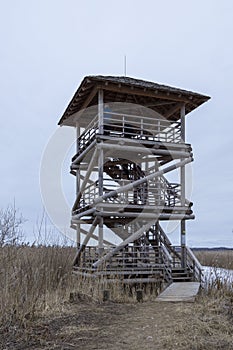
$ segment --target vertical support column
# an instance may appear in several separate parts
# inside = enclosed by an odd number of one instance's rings
[[[185,220],[181,220],[180,230],[181,240],[181,265],[184,269],[186,266],[186,224]],[[185,166],[182,166],[180,169],[181,190],[181,206],[185,206]],[[181,142],[185,144],[185,103],[181,108],[180,112],[181,126]]]
[[[103,119],[104,114],[103,105],[103,90],[101,89],[99,90],[98,91],[98,119],[99,133],[102,134],[103,134],[103,121],[104,117]]]
[[[98,179],[99,189],[98,187],[99,192],[99,196],[103,196],[103,173],[104,159],[103,148],[101,147],[99,148],[98,169]],[[103,90],[99,90],[98,93],[98,115],[99,133],[103,135]],[[103,217],[99,217],[99,222],[98,243],[98,249],[99,257],[102,255],[104,247],[103,246]],[[102,208],[100,208],[101,213],[102,212]]]
[[[76,229],[76,240],[78,250],[80,248],[81,240],[81,230],[80,224],[77,224]],[[77,122],[76,124],[76,153],[78,153],[80,149],[79,141],[80,133],[80,126]],[[76,199],[80,189],[80,168],[78,167],[76,171]]]

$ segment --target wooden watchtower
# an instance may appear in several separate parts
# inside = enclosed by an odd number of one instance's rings
[[[71,227],[77,231],[77,253],[74,259],[74,269],[76,273],[88,276],[104,276],[109,280],[116,275],[125,282],[152,282],[160,280],[168,283],[178,280],[199,280],[201,275],[200,265],[186,245],[186,220],[194,219],[191,202],[186,199],[185,184],[185,166],[193,160],[192,147],[185,141],[185,116],[210,98],[193,92],[127,77],[97,76],[87,76],[83,80],[60,120],[58,125],[75,127],[77,131],[77,151],[72,159],[71,172],[76,178],[76,198],[72,211]],[[162,221],[178,220],[180,224],[180,246],[173,246],[163,228]],[[169,182],[166,176],[176,170],[177,182]],[[88,245],[91,239],[96,241],[96,245]]]

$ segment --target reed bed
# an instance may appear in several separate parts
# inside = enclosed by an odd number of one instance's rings
[[[49,246],[7,246],[0,248],[0,291],[1,295],[0,302],[0,327],[7,327],[16,324],[26,326],[27,322],[32,320],[40,314],[57,307],[70,300],[70,296],[76,301],[84,301],[99,302],[103,301],[103,290],[108,290],[112,301],[119,302],[136,302],[136,293],[134,288],[123,287],[121,281],[116,278],[113,285],[106,284],[105,280],[101,278],[96,279],[77,276],[72,274],[72,261],[75,254],[75,248],[71,247]],[[145,300],[149,299],[146,295],[155,296],[156,289],[145,294]]]
[[[1,295],[0,304],[0,327],[6,327],[17,324],[23,326],[42,313],[57,307],[70,299],[70,295],[75,299],[79,301],[86,300],[99,303],[103,301],[103,290],[109,290],[111,301],[120,302],[136,302],[136,288],[126,287],[122,285],[121,281],[116,278],[116,282],[112,285],[108,285],[101,278],[97,279],[83,278],[72,274],[72,261],[75,254],[75,248],[71,247],[49,246],[22,246],[7,246],[0,248],[0,291]],[[207,281],[203,296],[214,296],[233,300],[233,286],[227,279],[223,279],[216,272],[216,276]],[[228,251],[218,252],[200,251],[195,254],[203,265],[211,265],[215,267],[232,268],[233,251]],[[148,287],[144,291],[144,301],[150,300],[154,300],[158,293],[158,289]]]
[[[214,267],[223,268],[231,270],[233,270],[233,250],[199,250],[201,251],[196,251],[194,252],[197,258],[203,266],[210,266]]]
[[[51,247],[39,246],[31,246],[7,246],[0,248],[0,291],[1,295],[0,304],[0,325],[3,325],[19,323],[23,324],[28,320],[33,318],[37,313],[50,307],[64,298],[72,285],[71,263],[74,252],[74,248],[66,247],[61,248],[56,246]]]

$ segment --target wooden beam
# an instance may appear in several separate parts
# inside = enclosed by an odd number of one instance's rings
[[[98,148],[98,184],[99,182],[98,188],[99,192],[99,196],[103,196],[103,177],[104,167],[103,169],[104,163],[104,156],[102,144],[104,142],[102,141]],[[99,89],[98,94],[98,119],[99,133],[103,135],[104,125],[103,127],[104,121],[104,93],[103,89]],[[99,217],[98,234],[98,250],[99,256],[101,256],[104,248],[103,245],[103,217]]]
[[[187,261],[186,256],[186,248],[185,250],[186,242],[186,224],[185,220],[181,220],[180,227],[181,250],[181,264],[182,268],[186,268]],[[183,165],[180,169],[180,173],[181,193],[181,205],[185,205],[185,191],[186,193],[185,186],[185,165]],[[180,109],[181,129],[181,142],[185,144],[185,105],[182,105]]]
[[[112,246],[113,244],[113,243],[107,240],[103,240],[103,242],[104,244],[110,246],[108,245]],[[91,237],[92,238],[97,241],[98,241],[98,236],[94,234],[92,234]],[[81,232],[84,233],[83,231],[85,231],[84,229],[81,229]],[[88,233],[86,230],[86,234]]]
[[[182,95],[182,93],[177,94],[171,93],[167,96],[167,92],[162,92],[158,90],[147,90],[136,88],[133,89],[125,87],[112,84],[104,85],[99,84],[98,87],[100,90],[101,88],[104,90],[116,92],[127,93],[131,95],[133,94],[141,96],[150,97],[152,97],[156,99],[161,98],[165,100],[171,100],[176,102],[180,102],[178,101],[189,103],[190,99],[189,98]]]
[[[74,219],[74,223],[76,219],[77,221],[83,216],[92,215],[95,211],[97,209],[93,208],[90,208],[92,209],[89,209],[85,211],[78,214],[72,216],[72,222]],[[77,222],[80,223],[82,222]]]
[[[112,246],[114,244],[111,242],[106,240],[102,241],[105,243],[103,244],[110,246],[108,245]],[[87,233],[88,235],[88,231],[84,230],[86,229],[80,228],[80,232],[86,235]],[[92,238],[95,240],[98,240],[98,236],[94,234],[92,234],[91,237]],[[78,224],[71,224],[70,228],[71,226],[71,228],[76,230],[76,225]]]
[[[87,181],[88,183],[93,184],[96,182],[94,181],[89,178]],[[80,178],[83,180],[86,178],[82,175],[80,175]]]
[[[141,153],[145,153],[151,155],[169,155],[173,157],[173,158],[178,157],[183,157],[185,158],[190,157],[191,153],[190,152],[180,151],[170,151],[167,149],[148,148],[142,146],[140,147],[125,145],[119,145],[113,144],[105,143],[100,146],[99,144],[97,147],[100,147],[104,149],[111,150],[109,149],[123,151],[129,151]]]
[[[129,144],[136,145],[136,146],[141,145],[141,147],[148,147],[152,146],[151,148],[161,149],[161,142],[157,141],[149,141],[137,139],[127,139],[127,141],[122,140],[122,138],[118,137],[114,137],[114,144],[118,144],[120,145],[124,142],[126,142],[128,146]],[[184,147],[191,149],[191,145],[187,143],[185,144],[170,142],[169,143],[169,149],[177,148],[178,149],[184,149]],[[112,142],[113,138],[110,136],[102,135],[98,135],[98,138],[99,140],[110,141],[112,145],[113,144]],[[164,144],[162,144],[162,147],[164,147]]]
[[[98,119],[99,133],[102,134],[103,134],[103,112],[104,96],[103,89],[99,89],[98,92]]]
[[[147,213],[141,212],[141,213],[117,212],[107,212],[101,211],[103,212],[98,212],[97,216],[98,215],[100,215],[102,217],[107,217],[109,216],[133,218],[148,219],[156,219],[156,217],[160,219],[161,220],[170,220],[168,219],[175,220],[191,220],[195,218],[196,217],[192,214],[188,215],[182,214],[178,214],[168,213],[170,214],[159,213],[155,211],[154,213]]]
[[[156,210],[160,212],[166,209],[166,211],[173,211],[181,213],[190,209],[189,205],[192,204],[187,199],[187,201],[186,205],[188,205],[188,208],[187,206],[183,206],[177,205],[179,206],[169,207],[167,205],[165,209],[163,204],[160,206],[156,205],[147,205],[143,206],[143,213],[151,213],[156,212]],[[101,207],[105,208],[105,209],[110,211],[111,210],[116,212],[117,210],[122,213],[123,213],[125,209],[126,208],[125,203],[115,203],[105,202],[96,205],[96,208],[99,212]],[[127,207],[127,212],[126,210],[125,215],[126,217],[128,212],[132,212],[135,213],[136,210],[141,213],[142,207],[142,205],[136,204],[128,204]]]
[[[85,101],[83,103],[80,108],[80,110],[82,110],[88,107],[88,106],[97,93],[98,90],[97,87],[93,87],[93,88],[90,93],[87,97]]]
[[[78,153],[80,149],[79,136],[80,138],[80,131],[81,131],[79,123],[76,123],[76,152]],[[79,167],[76,171],[76,195],[78,195],[80,188],[80,171]],[[81,225],[77,224],[76,229],[76,236],[77,246],[78,248],[80,247],[81,239],[80,226]]]
[[[94,140],[80,155],[76,158],[75,159],[73,158],[74,159],[71,165],[71,169],[75,169],[76,164],[77,164],[82,161],[85,156],[85,154],[86,156],[88,152],[89,154],[89,152],[96,144],[96,140]]]
[[[176,112],[185,104],[182,103],[184,102],[180,103],[177,104],[166,112],[163,116],[167,119],[169,118]]]

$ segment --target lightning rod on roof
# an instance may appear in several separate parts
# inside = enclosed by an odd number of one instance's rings
[[[126,76],[126,55],[124,55],[124,76]]]

